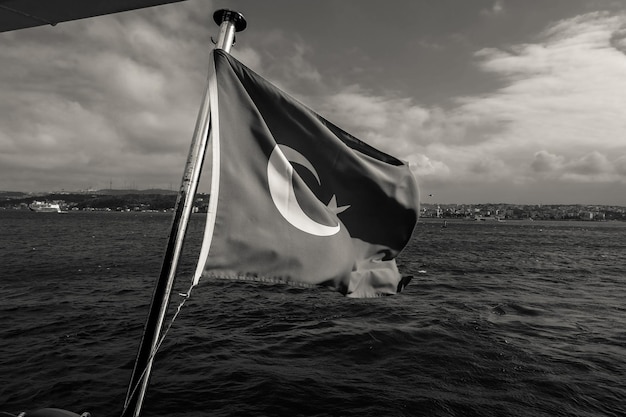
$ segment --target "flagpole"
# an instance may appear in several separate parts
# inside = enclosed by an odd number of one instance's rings
[[[152,366],[170,299],[178,264],[182,250],[188,223],[192,210],[209,136],[210,122],[209,87],[208,82],[198,116],[176,204],[172,226],[159,277],[155,285],[151,304],[130,382],[122,416],[127,417],[140,415],[150,376]],[[217,10],[213,16],[214,20],[220,27],[216,48],[229,52],[235,40],[235,32],[243,31],[247,26],[246,21],[242,14],[228,10]]]

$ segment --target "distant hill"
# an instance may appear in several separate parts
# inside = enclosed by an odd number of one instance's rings
[[[17,191],[0,191],[0,200],[18,199],[25,198],[29,197],[29,194]]]
[[[87,194],[100,195],[177,195],[178,191],[162,189],[148,189],[144,190],[124,189],[103,189],[94,191]]]
[[[11,208],[25,208],[35,200],[53,201],[60,202],[68,209],[83,210],[87,209],[136,210],[166,210],[174,208],[178,193],[171,190],[156,189],[140,190],[120,190],[107,189],[87,192],[55,192],[47,194],[30,194],[19,192],[0,192],[0,207]],[[196,195],[198,206],[203,207],[208,203],[208,195],[200,193]]]

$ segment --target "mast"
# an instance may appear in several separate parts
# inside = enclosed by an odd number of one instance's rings
[[[160,275],[155,285],[151,304],[128,390],[122,417],[139,417],[146,392],[152,366],[170,299],[178,264],[183,247],[184,240],[198,184],[209,136],[210,122],[209,87],[208,82],[198,116],[176,204],[172,226],[162,264]],[[247,26],[245,18],[238,12],[223,9],[215,12],[212,18],[220,27],[216,48],[229,52],[235,40],[235,32],[243,31]]]

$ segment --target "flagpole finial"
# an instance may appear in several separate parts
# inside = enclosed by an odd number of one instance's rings
[[[238,12],[226,9],[220,9],[213,14],[213,18],[216,24],[220,25],[226,21],[232,21],[235,25],[235,31],[238,32],[245,30],[247,26],[246,20],[242,14]]]
[[[240,32],[246,29],[247,23],[243,15],[238,12],[226,9],[220,9],[213,14],[213,18],[216,24],[220,25],[220,31],[216,47],[218,49],[222,49],[229,53],[231,47],[234,43],[235,37],[235,32]]]

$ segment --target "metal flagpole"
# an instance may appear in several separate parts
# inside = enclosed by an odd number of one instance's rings
[[[209,87],[208,82],[198,116],[195,129],[176,204],[173,222],[159,278],[155,285],[150,309],[139,348],[126,399],[122,417],[139,417],[145,396],[152,366],[170,299],[178,263],[181,253],[189,219],[191,214],[209,136],[210,120]],[[244,30],[247,26],[246,21],[242,14],[228,10],[218,10],[213,15],[214,21],[220,26],[220,30],[216,48],[229,52],[234,42],[235,33]]]

